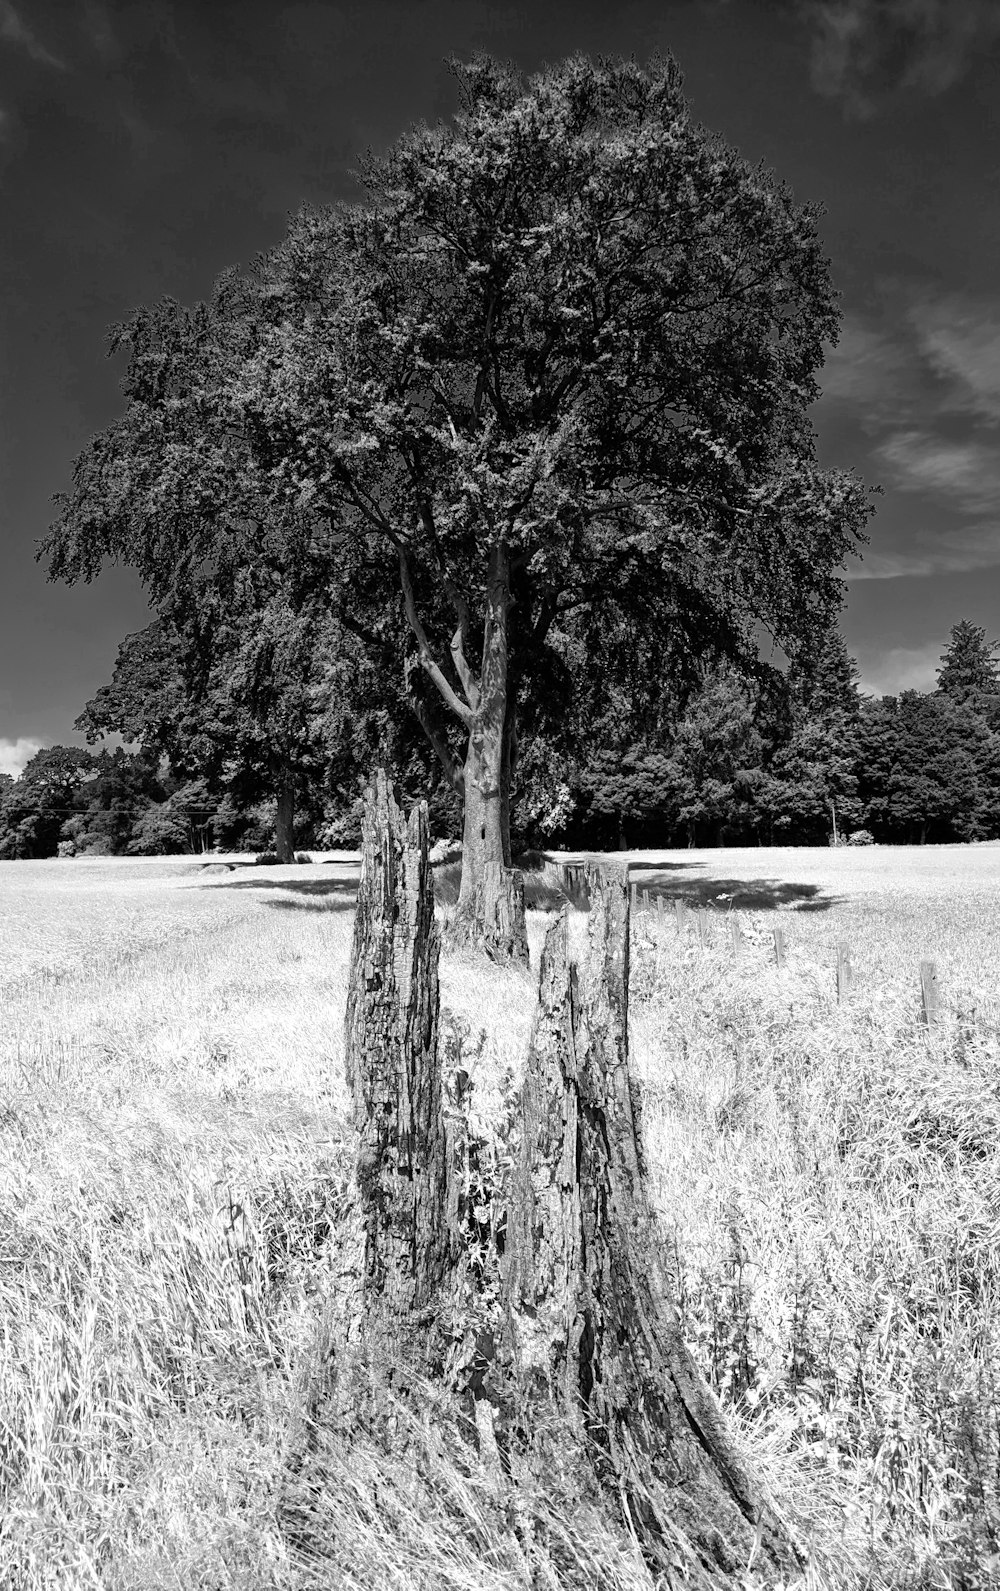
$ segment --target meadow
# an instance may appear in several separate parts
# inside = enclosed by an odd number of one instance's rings
[[[443,1413],[417,1418],[399,1455],[372,1443],[325,1455],[324,1487],[304,1505],[294,1486],[305,1412],[323,1357],[336,1282],[332,1242],[350,1190],[351,1141],[341,1048],[356,866],[345,856],[308,867],[228,870],[184,862],[74,861],[0,864],[0,1584],[18,1588],[455,1588],[653,1585],[626,1534],[551,1479],[535,1502],[532,1530],[515,1529]],[[711,907],[708,941],[648,914],[633,920],[631,1036],[651,1183],[687,1337],[810,1559],[802,1588],[989,1587],[1000,1573],[1000,1021],[994,966],[1000,937],[1000,847],[685,852],[631,857],[639,885]],[[532,977],[445,953],[441,1001],[486,1035],[474,1079],[474,1109],[488,1122],[519,1082],[535,1003]],[[528,881],[533,962],[560,889],[552,868]],[[919,1023],[918,960],[939,964],[946,1016],[933,1030]],[[850,943],[856,983],[847,1005],[836,1004],[835,946]],[[789,950],[784,970],[774,966],[771,928],[781,921]],[[737,960],[722,918],[735,911],[743,933]],[[454,868],[439,874],[442,900],[454,889]]]

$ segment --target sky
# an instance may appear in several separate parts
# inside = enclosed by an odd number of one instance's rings
[[[110,678],[120,638],[148,622],[141,590],[129,570],[111,569],[90,586],[51,585],[34,552],[52,517],[51,496],[69,486],[73,457],[120,411],[119,371],[107,355],[107,328],[162,295],[190,303],[207,295],[218,273],[277,243],[297,206],[353,197],[356,156],[388,145],[415,121],[447,116],[455,103],[446,58],[485,50],[530,71],[572,53],[676,57],[696,119],[788,182],[798,200],[824,207],[820,230],[844,312],[841,338],[820,375],[823,394],[813,411],[823,464],[849,468],[883,488],[863,561],[851,564],[843,628],[866,690],[930,689],[951,627],[965,617],[1000,635],[1000,0],[376,0],[0,0],[0,771],[16,772],[40,744],[83,743],[71,726],[87,700]]]

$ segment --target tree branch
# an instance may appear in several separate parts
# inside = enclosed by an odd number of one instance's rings
[[[420,663],[449,708],[467,726],[472,720],[472,708],[460,699],[434,658],[425,630],[417,611],[407,556],[404,546],[396,539],[399,558],[401,583],[407,620],[417,643]]]
[[[412,677],[414,669],[420,666],[412,657],[404,661],[404,680],[407,697],[428,741],[442,766],[448,781],[464,800],[465,787],[463,766],[448,745],[444,727],[434,713],[431,703],[424,699],[414,684]]]
[[[451,581],[445,580],[445,588],[458,616],[458,624],[450,642],[450,650],[457,674],[471,708],[474,712],[479,704],[479,690],[466,656],[470,619],[469,604],[464,596]]]

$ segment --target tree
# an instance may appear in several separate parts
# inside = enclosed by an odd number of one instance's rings
[[[80,809],[79,793],[87,776],[93,774],[93,759],[86,750],[76,747],[55,746],[40,749],[26,764],[19,777],[4,792],[4,831],[0,838],[0,857],[16,859],[37,859],[55,855],[64,822]]]
[[[131,753],[119,747],[111,751],[103,750],[91,759],[91,774],[78,793],[77,800],[80,810],[67,818],[60,831],[60,842],[72,848],[72,854],[111,855],[121,854],[128,849],[135,825],[150,811],[164,801],[167,793],[159,776],[158,759],[143,752]]]
[[[845,825],[853,826],[861,817],[857,780],[858,732],[861,704],[857,688],[858,670],[835,623],[831,625],[813,655],[804,656],[790,674],[791,727],[788,736],[777,748],[768,767],[765,802],[771,823],[790,837],[821,843],[828,834],[836,844]]]
[[[985,831],[983,770],[990,762],[994,740],[982,720],[971,707],[953,702],[945,693],[923,694],[910,690],[895,698],[886,698],[865,710],[859,738],[861,782],[866,824],[883,837],[925,844],[929,840],[968,840],[982,837]]]
[[[949,644],[942,655],[937,690],[957,703],[970,706],[991,716],[992,727],[1000,725],[1000,662],[997,657],[1000,642],[987,642],[985,628],[964,619],[951,627]]]
[[[753,801],[759,779],[762,742],[754,722],[754,711],[744,683],[725,665],[711,672],[700,692],[692,699],[677,729],[672,751],[668,780],[676,790],[677,816],[686,831],[689,846],[696,844],[699,828],[709,828],[716,843],[722,845],[727,829],[746,826],[752,819]]]
[[[144,631],[126,637],[120,646],[112,679],[87,705],[75,725],[92,741],[113,731],[143,746],[148,754],[166,756],[175,774],[204,781],[217,802],[228,791],[243,807],[269,797],[275,798],[275,850],[281,861],[293,861],[296,803],[307,803],[324,764],[323,721],[327,709],[328,677],[336,637],[325,607],[313,602],[293,610],[280,592],[255,590],[251,573],[236,579],[225,603],[212,589],[200,592],[184,614],[161,613]]]
[[[82,455],[46,547],[52,577],[90,577],[109,555],[133,564],[155,592],[210,566],[224,583],[240,559],[271,563],[292,587],[328,590],[338,615],[370,643],[384,637],[387,611],[406,616],[410,700],[464,808],[464,858],[457,924],[500,958],[524,946],[510,866],[509,807],[520,700],[544,686],[548,636],[561,613],[610,600],[627,606],[636,624],[698,633],[734,656],[753,656],[759,619],[792,657],[824,625],[840,594],[836,572],[863,534],[869,495],[854,476],[818,469],[809,414],[824,342],[837,340],[838,314],[813,212],[692,122],[674,63],[566,61],[529,79],[484,57],[456,70],[462,108],[449,125],[416,128],[363,168],[366,202],[298,214],[284,242],[245,277],[225,276],[209,305],[140,311],[114,340],[129,351],[125,414]]]

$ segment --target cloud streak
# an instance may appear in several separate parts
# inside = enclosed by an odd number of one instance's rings
[[[11,0],[0,0],[0,42],[5,42],[24,51],[36,63],[58,70],[65,70],[65,64],[61,59],[50,52],[32,31],[14,6]]]
[[[905,690],[929,691],[935,689],[945,642],[935,642],[919,647],[895,647],[878,653],[861,667],[861,690],[878,696],[899,694]]]
[[[895,552],[866,553],[863,560],[850,565],[846,578],[851,582],[962,573],[1000,565],[1000,520],[994,523],[968,527],[933,538],[926,534],[918,535],[913,547]]]
[[[830,355],[823,373],[824,400],[872,437],[872,455],[882,482],[894,491],[921,497],[943,526],[932,535],[917,527],[906,548],[873,553],[848,572],[851,580],[961,572],[1000,565],[1000,453],[996,433],[1000,423],[1000,302],[959,294],[935,295],[907,284],[885,283],[880,315],[847,315],[840,345]]]
[[[30,737],[18,737],[14,739],[0,737],[0,772],[16,777],[20,774],[27,762],[42,748],[43,742]]]
[[[979,51],[1000,36],[1000,10],[994,0],[800,0],[799,9],[812,35],[811,76],[817,92],[840,101],[847,116],[863,119],[873,116],[883,96],[904,90],[932,97],[944,93],[966,74]]]

